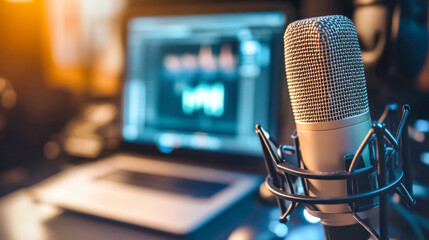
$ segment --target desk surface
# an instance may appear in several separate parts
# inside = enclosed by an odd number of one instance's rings
[[[144,239],[164,240],[179,239],[227,239],[233,230],[242,225],[251,224],[256,226],[267,225],[262,222],[268,222],[268,212],[271,207],[262,206],[254,207],[259,204],[254,197],[227,212],[217,220],[209,224],[197,233],[187,237],[168,236],[154,231],[112,221],[88,216],[80,214],[62,210],[58,208],[43,204],[34,202],[30,191],[26,189],[21,189],[0,199],[0,239],[7,240],[51,240],[100,239],[106,240],[115,239],[139,240]]]

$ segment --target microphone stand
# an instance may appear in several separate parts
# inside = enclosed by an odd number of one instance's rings
[[[388,194],[394,192],[399,194],[403,203],[410,207],[414,205],[415,201],[410,187],[412,183],[410,162],[407,142],[408,136],[406,121],[411,108],[405,104],[402,109],[402,116],[394,137],[384,123],[385,119],[389,119],[390,130],[394,129],[396,106],[389,104],[379,120],[375,121],[355,154],[346,154],[344,158],[348,166],[348,170],[341,172],[327,172],[311,171],[305,168],[302,162],[297,134],[293,133],[294,146],[278,145],[260,125],[256,125],[256,131],[261,143],[268,175],[265,182],[269,190],[277,199],[281,214],[280,222],[287,223],[292,212],[298,204],[303,204],[310,208],[312,215],[324,216],[324,214],[317,209],[316,204],[348,204],[350,213],[359,225],[376,240],[389,240],[388,211]],[[309,196],[307,179],[342,180],[347,180],[348,195],[337,197],[325,197]],[[379,209],[379,233],[357,214],[360,212],[376,206],[377,196]],[[372,166],[363,166],[361,156],[362,152],[368,145],[370,152]],[[295,184],[292,179],[300,178],[302,185],[304,189],[302,193],[297,193]],[[292,158],[292,153],[298,161],[297,166],[287,160]],[[329,240],[331,235],[325,225],[325,235]],[[291,202],[286,209],[286,200]],[[372,181],[371,177],[376,180],[376,184]]]

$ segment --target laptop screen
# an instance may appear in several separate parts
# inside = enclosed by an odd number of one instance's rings
[[[285,15],[276,11],[264,13],[249,13],[163,17],[139,17],[131,19],[128,24],[127,63],[127,76],[124,92],[123,123],[122,130],[123,139],[128,142],[150,144],[156,144],[161,152],[169,153],[176,148],[196,149],[257,156],[261,155],[260,143],[254,129],[257,123],[268,129],[273,129],[277,111],[272,111],[272,105],[278,101],[275,92],[279,85],[278,68],[281,64],[282,44],[281,40],[285,22]]]

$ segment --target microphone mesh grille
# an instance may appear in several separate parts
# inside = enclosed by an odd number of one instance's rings
[[[363,63],[355,28],[351,20],[346,17],[338,15],[305,19],[294,22],[289,25],[284,36],[285,63],[288,86],[295,122],[312,123],[334,121],[352,117],[369,111]]]

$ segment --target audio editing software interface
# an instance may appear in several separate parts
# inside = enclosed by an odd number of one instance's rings
[[[271,106],[275,104],[279,81],[278,76],[274,74],[281,62],[281,37],[285,21],[283,13],[261,13],[183,16],[173,17],[142,17],[131,19],[128,26],[128,66],[124,97],[123,136],[124,140],[132,142],[156,144],[161,152],[168,153],[175,148],[189,148],[252,155],[257,156],[261,154],[260,144],[254,129],[256,123],[269,127],[273,124],[274,113],[270,112]]]

